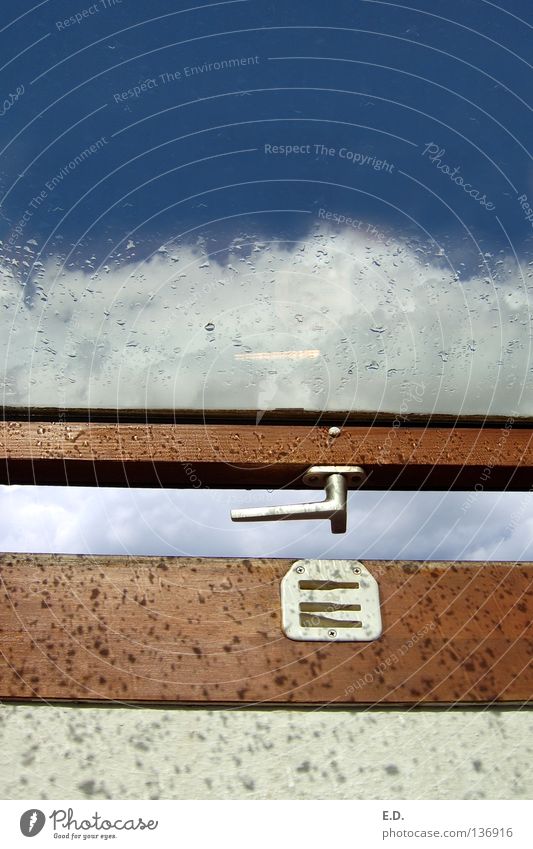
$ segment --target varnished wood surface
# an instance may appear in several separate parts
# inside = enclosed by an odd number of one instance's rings
[[[390,426],[395,421],[405,424],[414,424],[418,426],[500,427],[512,419],[515,426],[533,427],[533,417],[517,414],[513,416],[472,414],[456,414],[433,412],[348,410],[350,411],[314,410],[299,408],[276,408],[272,410],[243,409],[235,408],[223,409],[152,408],[56,407],[32,406],[6,406],[1,409],[0,420],[35,421],[141,423],[224,424],[230,423],[253,424],[259,420],[264,424],[298,425],[302,423],[314,425],[373,425]]]
[[[529,702],[533,695],[533,629],[531,624],[533,563],[431,563],[364,561],[380,584],[384,634],[373,643],[306,643],[287,640],[280,629],[280,580],[293,560],[105,557],[3,554],[0,559],[0,698],[206,704],[431,704]]]
[[[345,426],[337,438],[330,437],[328,426],[300,425],[204,424],[120,424],[85,422],[8,421],[0,424],[0,483],[23,484],[128,486],[137,487],[210,487],[227,488],[302,487],[302,476],[309,466],[319,464],[360,464],[368,475],[363,487],[373,489],[424,489],[529,490],[533,479],[533,430],[508,423],[496,428]]]

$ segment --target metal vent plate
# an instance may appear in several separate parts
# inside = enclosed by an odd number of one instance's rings
[[[378,583],[361,562],[353,560],[305,560],[296,561],[281,581],[282,630],[289,639],[305,641],[375,641],[382,633]]]

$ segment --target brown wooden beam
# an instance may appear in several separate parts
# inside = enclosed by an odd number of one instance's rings
[[[429,563],[364,561],[379,583],[384,634],[372,643],[309,643],[287,640],[280,628],[280,580],[293,561],[177,558],[4,555],[0,557],[0,698],[172,703],[321,704],[445,704],[527,702],[533,697],[532,563]]]
[[[409,411],[402,413],[392,411],[338,410],[317,410],[284,407],[267,410],[237,408],[223,409],[152,408],[98,407],[66,408],[38,406],[25,407],[20,405],[1,407],[0,418],[6,421],[46,421],[111,423],[222,424],[255,424],[258,420],[258,411],[263,424],[295,424],[318,425],[322,424],[337,425],[373,425],[390,426],[395,421],[405,425],[499,427],[511,420],[515,426],[531,427],[533,418],[518,413],[513,416],[473,414],[468,415],[433,412],[420,413]]]
[[[328,426],[300,425],[204,424],[141,424],[7,421],[0,424],[0,482],[15,484],[55,484],[148,487],[208,487],[227,488],[302,487],[301,477],[309,466],[316,464],[361,464],[368,474],[365,489],[426,489],[529,490],[533,485],[533,428],[516,427],[507,421],[497,428],[453,427],[345,426],[337,438],[330,437]]]

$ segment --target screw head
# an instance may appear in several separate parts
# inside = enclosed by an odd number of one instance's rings
[[[329,428],[328,432],[329,436],[335,438],[339,436],[341,432],[340,428],[336,426],[333,426]]]
[[[335,629],[331,629],[329,630],[328,630],[327,634],[330,639],[332,639],[336,638],[337,634],[337,632]]]
[[[353,569],[353,573],[356,574],[361,574],[361,569],[358,567],[354,567]]]
[[[298,574],[302,574],[305,572],[305,568],[301,565],[300,565],[296,567],[296,571]]]

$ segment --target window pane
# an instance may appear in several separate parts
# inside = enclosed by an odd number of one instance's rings
[[[532,416],[531,251],[533,192],[528,144],[533,122],[526,103],[530,90],[528,4],[515,0],[506,9],[455,0],[397,8],[390,4],[316,0],[200,3],[189,11],[168,0],[139,4],[106,0],[74,7],[66,0],[34,7],[25,0],[10,11],[0,35],[4,65],[0,73],[0,238],[1,359],[6,406],[273,410],[280,409]]]

